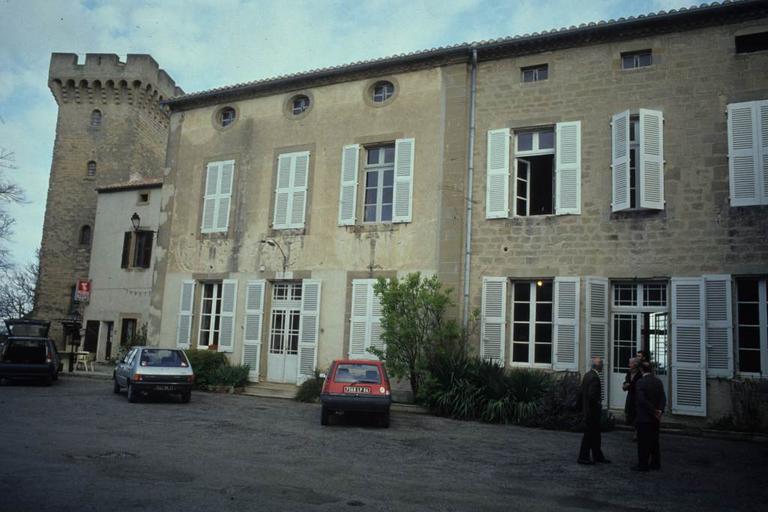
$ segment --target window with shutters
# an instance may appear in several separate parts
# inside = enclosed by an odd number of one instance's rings
[[[366,156],[364,173],[365,177],[364,181],[365,185],[363,219],[364,223],[392,223],[393,206],[395,150],[395,144],[385,144],[387,145],[374,146],[365,148]]]
[[[663,115],[661,111],[645,109],[639,109],[639,113],[631,116],[629,110],[613,115],[611,123],[612,131],[612,212],[635,210],[664,210],[664,198]]]
[[[308,191],[309,165],[310,153],[306,151],[279,155],[278,159],[273,220],[272,229],[301,229],[305,227],[305,220]]]
[[[728,104],[728,145],[730,188],[730,198],[731,206],[741,206],[764,205],[768,204],[768,100]]]
[[[210,282],[202,284],[202,289],[200,297],[200,322],[198,338],[198,348],[208,348],[218,345],[221,331],[222,288],[222,282]]]
[[[552,127],[540,130],[515,132],[515,178],[513,190],[514,198],[514,211],[516,216],[525,216],[553,214],[555,205],[555,131]]]
[[[536,281],[516,281],[512,283],[512,366],[537,366],[550,367],[552,363],[553,331],[553,280],[538,280]]]
[[[209,162],[206,167],[201,226],[201,233],[226,233],[229,227],[230,207],[231,205],[235,164],[234,160]]]
[[[737,297],[736,320],[736,338],[738,358],[738,371],[743,375],[752,375],[756,376],[765,375],[768,367],[768,301],[767,278],[736,278]]]
[[[154,232],[150,231],[130,231],[125,233],[124,237],[121,262],[121,268],[149,268],[151,264],[151,260]]]

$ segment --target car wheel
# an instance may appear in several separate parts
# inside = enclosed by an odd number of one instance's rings
[[[390,412],[388,411],[384,413],[383,412],[380,418],[380,423],[381,427],[385,428],[389,428],[390,422]]]
[[[191,391],[186,391],[181,394],[181,399],[182,403],[189,403],[191,399]]]
[[[115,376],[114,381],[113,388],[113,392],[116,394],[120,393],[121,389],[121,388]]]
[[[329,416],[330,412],[327,408],[327,407],[323,405],[321,409],[321,425],[326,427],[329,423]]]
[[[138,401],[138,397],[137,393],[134,389],[130,382],[131,381],[128,381],[127,386],[127,397],[129,402],[131,403],[135,403]]]

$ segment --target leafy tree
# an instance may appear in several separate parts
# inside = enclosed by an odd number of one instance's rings
[[[368,349],[386,363],[389,374],[397,378],[408,378],[414,397],[418,396],[419,387],[422,382],[428,355],[447,340],[456,339],[460,334],[458,327],[454,321],[446,319],[446,311],[452,304],[449,289],[444,289],[436,276],[422,277],[420,273],[413,273],[400,279],[386,279],[380,278],[374,286],[374,292],[379,296],[382,308],[382,338],[385,343],[385,350]]]

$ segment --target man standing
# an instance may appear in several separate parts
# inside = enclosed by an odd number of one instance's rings
[[[666,406],[666,397],[662,382],[651,373],[651,364],[645,360],[641,365],[642,376],[636,385],[636,428],[638,440],[638,464],[631,469],[639,471],[660,470],[660,463],[659,429],[661,416]]]
[[[586,427],[581,444],[579,456],[577,462],[581,464],[609,463],[610,461],[604,457],[601,447],[601,436],[600,423],[602,408],[600,376],[598,372],[603,368],[602,358],[596,357],[591,360],[591,368],[583,378],[577,404],[582,410]],[[590,460],[590,451],[593,456]]]

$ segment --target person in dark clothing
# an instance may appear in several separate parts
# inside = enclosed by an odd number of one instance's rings
[[[636,406],[635,391],[636,382],[641,378],[642,374],[640,368],[641,359],[637,358],[631,358],[629,361],[629,370],[626,374],[622,389],[627,392],[625,407],[625,424],[630,425],[635,425],[635,410]]]
[[[659,436],[660,420],[666,405],[666,397],[662,382],[651,373],[651,366],[649,362],[642,362],[641,366],[642,376],[636,385],[636,413],[635,422],[638,440],[638,464],[631,469],[639,471],[660,470],[660,455]]]
[[[581,464],[610,463],[601,450],[601,436],[600,423],[602,408],[600,376],[598,372],[602,369],[603,363],[601,358],[597,357],[592,359],[591,368],[583,378],[578,398],[577,407],[582,410],[586,427],[582,440],[577,462]],[[592,456],[590,459],[590,451]]]

